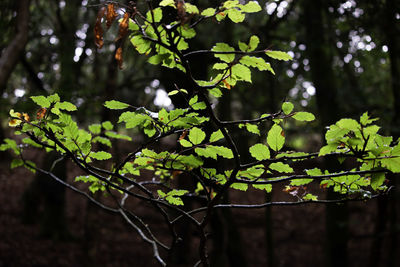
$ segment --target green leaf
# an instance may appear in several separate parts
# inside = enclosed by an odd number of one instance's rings
[[[229,66],[228,64],[224,63],[216,63],[213,65],[213,69],[218,70],[224,70],[228,68]]]
[[[233,183],[231,186],[231,188],[242,191],[247,191],[248,187],[248,185],[243,183]]]
[[[345,129],[343,129],[335,125],[331,125],[325,135],[325,138],[328,144],[335,143],[339,140],[346,134],[351,130]]]
[[[317,201],[318,199],[318,197],[312,194],[308,193],[303,197],[303,200]]]
[[[164,6],[162,7],[170,6],[176,8],[175,5],[175,0],[162,0],[159,4],[159,6]]]
[[[272,190],[272,185],[270,184],[253,184],[252,186],[257,189],[267,191],[265,192],[270,193]]]
[[[282,105],[282,111],[285,112],[283,113],[287,115],[291,113],[294,107],[294,105],[290,102],[284,102]]]
[[[158,189],[157,192],[157,194],[160,196],[158,197],[165,198],[167,194],[162,191],[163,190]]]
[[[226,11],[227,15],[231,20],[232,22],[237,23],[243,22],[245,18],[245,14],[238,10],[238,9],[233,8]]]
[[[179,91],[178,90],[174,90],[170,92],[169,91],[168,96],[170,96],[175,95],[179,93]]]
[[[244,56],[238,61],[242,64],[251,67],[258,68],[258,70],[263,71],[267,70],[274,74],[276,74],[275,73],[270,64],[268,63],[262,58],[251,56]]]
[[[244,12],[249,13],[253,13],[258,12],[262,10],[261,6],[259,5],[257,1],[249,1],[249,2],[241,7],[241,10]]]
[[[201,12],[202,17],[203,16],[207,16],[205,17],[213,16],[215,14],[216,10],[215,8],[208,8],[204,10]]]
[[[24,164],[23,160],[21,159],[13,159],[11,162],[10,168],[13,169],[17,167],[23,166]]]
[[[262,165],[257,165],[243,171],[239,171],[238,175],[241,177],[244,177],[249,179],[253,179],[260,178],[260,177],[265,171],[264,166]]]
[[[312,182],[314,180],[312,179],[295,179],[291,180],[291,181],[290,185],[295,186],[299,186],[308,184]]]
[[[237,0],[228,0],[230,1],[226,1],[223,3],[223,7],[227,9],[233,8],[238,6],[239,5],[239,1]]]
[[[286,61],[294,59],[288,54],[288,53],[280,51],[275,51],[267,50],[266,53],[266,55],[270,57],[278,60],[282,60]]]
[[[56,93],[54,94],[53,94],[47,97],[47,98],[51,103],[55,103],[60,101],[60,98],[58,94]]]
[[[196,127],[195,127],[191,129],[189,133],[189,139],[194,145],[198,145],[199,144],[205,139],[206,135],[202,130]]]
[[[184,204],[181,198],[172,196],[167,196],[165,199],[167,202],[173,205],[184,205]]]
[[[232,159],[234,157],[231,149],[228,148],[223,146],[208,146],[208,148],[214,150],[218,156],[220,156],[228,159]]]
[[[104,151],[99,151],[97,152],[92,152],[90,153],[90,157],[95,159],[98,160],[106,160],[111,158],[113,156],[109,153]]]
[[[371,187],[375,190],[376,190],[381,186],[382,186],[385,180],[385,173],[381,172],[383,173],[372,173],[371,176]]]
[[[345,118],[346,119],[342,119],[337,122],[336,121],[336,125],[340,127],[341,128],[348,129],[353,131],[358,130],[360,129],[360,125],[357,121],[353,119],[349,119]]]
[[[74,111],[77,110],[77,107],[73,104],[69,102],[63,101],[65,102],[57,102],[54,107],[57,109],[70,111]]]
[[[119,101],[113,100],[109,101],[106,101],[104,104],[105,107],[109,109],[116,109],[114,110],[124,109],[128,108],[130,105]]]
[[[186,12],[192,14],[199,14],[199,10],[198,9],[195,5],[185,2],[185,4],[184,4]]]
[[[250,69],[243,65],[239,64],[234,64],[236,65],[232,66],[231,71],[232,75],[233,75],[239,80],[241,80],[252,83],[251,77],[251,73]]]
[[[221,97],[222,95],[222,93],[220,89],[216,88],[213,88],[208,90],[211,95],[217,98]]]
[[[248,50],[246,51],[250,52],[255,50],[258,46],[260,41],[259,39],[256,35],[252,35],[254,36],[251,36],[249,41]]]
[[[236,50],[225,43],[216,43],[216,44],[211,50],[215,52],[232,52]],[[218,53],[214,54],[215,57],[220,59],[225,62],[229,63],[233,62],[235,58],[235,54],[219,54]]]
[[[144,54],[150,52],[151,50],[151,42],[143,39],[141,35],[136,35],[132,37],[130,41],[131,41],[132,44],[140,54]]]
[[[100,143],[109,147],[112,147],[111,141],[107,138],[101,136],[97,136],[93,138],[92,141],[94,143]]]
[[[135,21],[130,18],[129,17],[128,26],[129,30],[132,31],[137,31],[139,30],[139,26],[137,25]]]
[[[196,148],[195,151],[199,156],[205,157],[212,158],[216,160],[218,155],[219,156],[229,159],[233,158],[233,154],[231,150],[229,148],[221,146],[216,146],[210,145],[203,148]]]
[[[240,50],[244,52],[248,50],[248,45],[240,41],[238,41],[238,45]]]
[[[65,124],[64,132],[65,136],[70,138],[74,140],[78,137],[79,130],[77,125],[75,121],[72,120],[71,116],[66,114],[62,113],[59,118],[61,122]]]
[[[278,151],[283,147],[285,140],[283,130],[278,124],[274,124],[269,131],[267,137],[267,142],[271,149]]]
[[[220,140],[224,138],[223,134],[222,134],[221,130],[219,130],[217,131],[212,133],[210,137],[210,141],[209,139],[210,142],[215,142]]]
[[[188,141],[184,139],[182,139],[179,141],[182,146],[185,147],[192,147],[193,145]]]
[[[396,156],[392,157],[390,157],[381,159],[380,161],[382,166],[387,169],[395,173],[396,173],[400,172],[400,157]]]
[[[104,121],[106,122],[102,122],[102,127],[106,130],[112,130],[114,126],[113,125],[110,121]]]
[[[377,120],[378,120],[378,118],[370,119],[369,114],[368,116],[368,112],[365,112],[360,118],[360,123],[364,126],[365,126]]]
[[[280,162],[274,162],[276,163],[271,163],[268,167],[269,169],[277,171],[283,173],[291,173],[295,171],[287,164]]]
[[[157,23],[161,21],[162,17],[162,9],[160,8],[156,8],[152,10],[154,12],[150,12],[152,11],[150,9],[146,14],[147,20],[151,22],[157,22],[155,23]],[[154,21],[153,21],[153,17],[154,17]]]
[[[148,116],[134,112],[125,112],[120,115],[118,123],[119,122],[124,122],[126,123],[126,127],[127,129],[136,127],[137,126],[143,126],[143,125],[149,118]]]
[[[317,168],[312,168],[314,169],[310,169],[306,170],[306,173],[311,176],[318,176],[323,175],[322,171],[321,170]]]
[[[107,131],[106,130],[105,135],[108,137],[116,139],[121,139],[123,140],[132,141],[132,138],[129,136],[121,134],[119,134],[113,131]]]
[[[269,159],[270,157],[270,152],[267,146],[263,144],[259,143],[254,145],[249,148],[249,153],[250,151],[251,156],[258,160],[262,160]]]
[[[45,108],[49,108],[51,104],[49,100],[44,96],[31,96],[30,98],[38,105]]]
[[[307,112],[297,112],[291,117],[299,121],[311,121],[315,120],[315,116],[311,113]]]
[[[198,95],[196,95],[190,99],[189,102],[189,106],[191,106],[196,103],[197,103],[198,99]]]
[[[329,144],[324,146],[320,149],[318,157],[319,156],[323,156],[330,153],[335,152],[337,150],[337,146],[339,146],[335,143],[331,143],[333,144]]]
[[[195,110],[202,110],[206,109],[207,106],[206,105],[204,102],[200,102],[193,104],[191,107]]]
[[[89,125],[89,128],[88,126],[90,132],[94,134],[100,134],[101,132],[101,125],[99,124],[91,124],[93,125]]]

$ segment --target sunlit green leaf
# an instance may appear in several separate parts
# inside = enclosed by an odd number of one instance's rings
[[[315,116],[311,113],[307,112],[297,112],[291,117],[299,121],[311,121],[315,120]]]
[[[225,43],[216,43],[216,44],[211,50],[215,52],[231,52],[235,51],[234,48]],[[235,55],[234,53],[222,54],[215,53],[214,55],[215,57],[220,59],[225,62],[229,63],[235,60]]]
[[[280,51],[275,51],[267,50],[265,53],[270,57],[275,59],[280,60],[286,61],[294,59],[288,53]]]
[[[270,148],[276,151],[279,151],[283,146],[285,142],[285,138],[284,135],[283,130],[278,124],[274,124],[269,131],[267,137],[267,142]]]
[[[31,98],[35,103],[41,107],[48,108],[49,108],[51,103],[50,102],[45,96],[31,96]]]
[[[267,146],[259,143],[260,144],[256,144],[250,147],[249,151],[252,157],[253,157],[258,160],[262,160],[269,159],[270,157],[270,152]]]
[[[111,158],[113,156],[109,153],[104,151],[99,151],[97,152],[92,152],[90,153],[90,157],[95,159],[98,160],[106,160]]]
[[[195,127],[191,129],[189,133],[189,139],[194,145],[198,145],[199,144],[205,139],[206,135],[204,131],[199,128]]]

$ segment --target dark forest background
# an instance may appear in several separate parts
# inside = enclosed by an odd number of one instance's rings
[[[276,0],[272,1],[258,1],[264,10],[246,18],[245,22],[239,25],[228,22],[209,21],[201,26],[191,46],[196,49],[209,49],[212,44],[219,41],[234,44],[255,34],[260,37],[260,43],[271,49],[286,51],[295,59],[289,62],[271,62],[276,74],[253,73],[253,85],[239,84],[221,98],[218,107],[219,116],[224,119],[241,119],[278,111],[285,100],[293,102],[298,108],[315,113],[317,121],[300,130],[294,126],[288,130],[289,146],[297,150],[316,151],[322,146],[324,128],[342,117],[357,118],[365,111],[380,119],[381,134],[394,136],[395,141],[400,135],[400,2],[395,0],[346,1],[332,0]],[[106,111],[101,104],[106,100],[115,99],[152,110],[179,105],[179,99],[168,98],[167,92],[175,89],[173,84],[180,80],[178,73],[148,64],[145,56],[139,56],[127,39],[124,44],[124,68],[120,71],[114,57],[116,48],[114,41],[117,25],[109,29],[112,33],[105,36],[105,46],[99,50],[95,48],[93,32],[99,1],[83,0],[54,1],[34,0],[1,0],[0,5],[0,91],[1,140],[12,135],[7,128],[9,110],[31,110],[35,108],[29,97],[35,95],[46,95],[56,92],[65,100],[71,101],[79,107],[77,118],[82,125],[105,120],[116,121],[115,114]],[[391,177],[390,183],[395,186],[389,194],[367,202],[336,205],[315,205],[288,207],[275,207],[260,211],[235,212],[221,215],[221,229],[226,229],[223,248],[214,248],[219,256],[218,266],[398,266],[400,262],[400,228],[399,177]],[[8,168],[10,155],[3,153],[1,163],[2,172],[0,182],[0,266],[153,266],[150,249],[141,243],[139,237],[120,220],[102,212],[48,179],[19,170],[10,172]],[[194,71],[205,77],[209,68],[207,57],[199,57]],[[58,170],[59,176],[70,179],[74,170],[69,166]],[[43,165],[55,159],[32,150],[32,155],[41,159]],[[219,1],[191,1],[200,7],[217,6]],[[242,148],[246,149],[254,136],[239,136]],[[273,199],[283,192],[274,192],[268,196],[258,195],[250,197]],[[115,153],[124,152],[124,148],[115,143]],[[138,134],[134,142],[140,141],[142,137]]]

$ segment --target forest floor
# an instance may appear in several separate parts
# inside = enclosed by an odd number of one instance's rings
[[[68,241],[54,241],[40,237],[40,228],[38,224],[27,225],[21,222],[22,202],[20,198],[35,176],[21,167],[10,171],[6,160],[1,163],[0,184],[0,267],[19,266],[158,266],[152,256],[151,247],[141,239],[137,233],[121,218],[89,205],[86,199],[70,190],[66,190],[66,211],[68,228],[73,238]],[[320,204],[309,204],[294,206],[275,206],[271,208],[273,244],[275,259],[275,266],[305,266],[326,266],[324,248],[325,226],[325,206]],[[349,203],[349,225],[350,233],[348,246],[349,266],[368,266],[377,215],[377,200]],[[233,219],[238,227],[242,242],[241,247],[248,266],[267,266],[265,227],[266,223],[265,208],[255,210],[233,210]],[[262,202],[266,196],[261,192],[255,191],[247,194],[233,194],[232,199],[252,203]],[[132,208],[149,220],[150,224],[157,225],[158,221],[153,218],[152,211],[145,204],[133,203]],[[382,266],[386,266],[388,250],[388,236],[384,235],[380,261]],[[292,197],[280,190],[273,195],[273,199]],[[156,232],[161,235],[166,235],[161,228]],[[92,225],[93,229],[88,228],[88,217]],[[87,241],[88,231],[92,239]],[[397,255],[399,258],[400,252],[398,247]]]

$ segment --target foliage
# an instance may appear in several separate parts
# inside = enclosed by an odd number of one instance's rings
[[[261,7],[255,0],[243,5],[236,1],[225,1],[219,6],[201,10],[193,4],[164,0],[157,7],[127,6],[119,10],[124,14],[119,21],[118,41],[127,37],[138,53],[148,57],[148,63],[176,70],[190,81],[190,88],[179,88],[169,93],[183,95],[187,100],[186,108],[152,111],[115,100],[105,101],[104,107],[120,112],[118,123],[124,134],[113,131],[115,127],[109,120],[83,128],[79,127],[72,113],[78,109],[73,103],[61,100],[57,94],[30,97],[39,108],[34,116],[11,110],[9,126],[16,127],[16,135],[26,135],[18,145],[14,140],[6,139],[0,150],[11,150],[19,158],[12,162],[11,167],[26,166],[29,170],[46,172],[23,157],[24,149],[30,146],[57,152],[73,161],[86,175],[76,177],[75,182],[89,183],[90,192],[104,191],[113,196],[118,208],[114,209],[133,224],[124,205],[126,197],[132,197],[148,202],[163,215],[174,210],[176,217],[165,216],[165,222],[170,228],[175,243],[178,236],[174,230],[175,222],[185,217],[199,229],[200,246],[199,261],[208,266],[205,229],[214,208],[264,207],[274,203],[248,204],[219,204],[223,194],[229,190],[249,191],[254,189],[268,192],[285,184],[284,191],[296,198],[292,203],[330,202],[369,198],[388,189],[385,183],[385,175],[389,172],[400,172],[400,145],[390,137],[379,135],[379,127],[366,111],[358,120],[345,118],[330,126],[325,135],[326,145],[313,154],[286,150],[285,125],[287,121],[310,122],[315,119],[313,114],[303,111],[295,111],[293,103],[284,102],[280,110],[272,114],[246,120],[222,121],[217,117],[213,103],[241,82],[252,83],[252,72],[265,71],[275,74],[268,60],[292,60],[289,54],[264,48],[257,50],[261,42],[256,35],[235,44],[219,42],[204,50],[190,50],[190,39],[195,38],[197,25],[214,20],[220,22],[227,20],[237,23],[243,22],[247,14],[260,11]],[[131,129],[140,129],[148,138],[140,147],[115,164],[99,164],[99,161],[111,162],[114,158],[110,152],[98,149],[97,143],[104,145],[102,149],[113,146],[112,139],[120,139],[123,143],[132,141]],[[355,160],[351,168],[333,172],[316,168],[308,170],[298,170],[293,166],[300,162],[326,156]],[[237,141],[229,132],[235,127],[260,136],[262,141],[251,145],[247,152],[254,160],[245,163],[237,148]],[[197,54],[213,54],[212,76],[205,80],[197,79],[192,71],[189,58]],[[115,5],[111,3],[99,11],[95,27],[95,40],[98,47],[103,45],[102,17],[106,16],[106,25],[108,29],[116,18]],[[174,244],[169,247],[157,240],[144,222],[138,219],[136,227],[145,241],[153,245],[154,255],[161,264],[166,264],[157,248],[172,249]],[[150,148],[160,140],[171,137],[176,139],[177,147],[173,151]],[[173,181],[181,175],[191,178],[196,185],[193,190],[179,189]],[[341,194],[343,198],[332,200],[320,200],[321,193],[326,187]],[[185,203],[198,200],[202,207],[192,210],[185,209]],[[115,58],[121,68],[123,62],[121,45],[116,51]],[[137,178],[150,172],[155,179],[144,182]],[[171,19],[167,14],[171,8],[176,10],[177,17]],[[321,191],[305,186],[312,183],[320,184]],[[193,214],[202,214],[201,220],[195,219]],[[138,189],[138,193],[132,191],[133,186]]]

